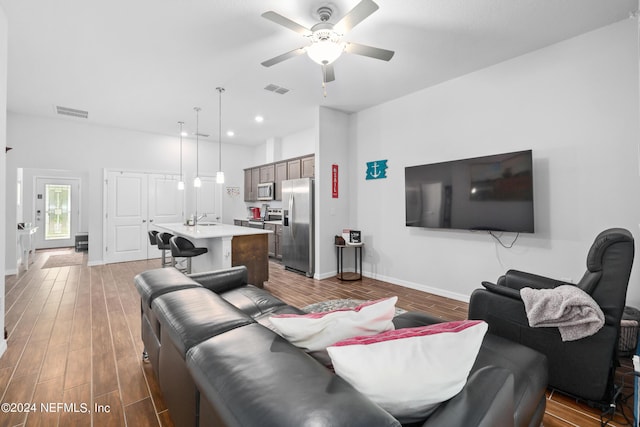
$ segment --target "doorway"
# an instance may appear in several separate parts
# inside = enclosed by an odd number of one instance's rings
[[[72,247],[80,225],[80,183],[80,179],[36,177],[36,192],[34,204],[35,208],[35,224],[38,228],[36,235],[36,249],[50,248]]]
[[[154,223],[178,223],[183,222],[183,212],[184,196],[182,191],[178,190],[179,176],[140,172],[106,171],[105,227],[106,243],[103,255],[106,263],[113,263],[140,260],[160,257],[160,252],[155,245],[151,247],[148,236],[148,231],[154,229]]]

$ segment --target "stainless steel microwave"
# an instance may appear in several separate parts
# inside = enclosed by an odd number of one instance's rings
[[[257,189],[257,200],[264,201],[273,200],[275,196],[274,189],[274,185],[273,181],[268,183],[259,183]]]

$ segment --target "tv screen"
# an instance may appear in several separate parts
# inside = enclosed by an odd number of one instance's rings
[[[534,215],[532,151],[527,150],[481,157],[407,167],[405,167],[406,226],[414,227],[519,232],[534,233]]]

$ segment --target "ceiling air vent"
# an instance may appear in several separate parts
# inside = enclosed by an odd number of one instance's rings
[[[56,106],[56,113],[61,115],[65,115],[74,117],[83,118],[88,118],[88,111],[81,110],[65,107],[60,106]]]
[[[289,89],[273,84],[268,84],[264,89],[268,91],[274,92],[282,95],[285,94],[290,91]]]

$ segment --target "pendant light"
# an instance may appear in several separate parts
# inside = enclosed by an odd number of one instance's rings
[[[224,173],[221,167],[221,157],[222,135],[222,93],[226,90],[220,86],[215,89],[219,92],[219,150],[219,166],[218,170],[216,174],[216,182],[219,184],[223,184],[225,180]]]
[[[178,190],[184,190],[185,186],[183,176],[183,158],[182,160],[183,152],[183,128],[184,122],[180,121],[179,120],[180,132],[180,176],[178,184]]]
[[[199,111],[202,109],[199,107],[194,107],[194,111],[196,112],[196,176],[194,180],[193,184],[195,188],[200,188],[202,184],[201,185],[201,180],[199,176]]]

